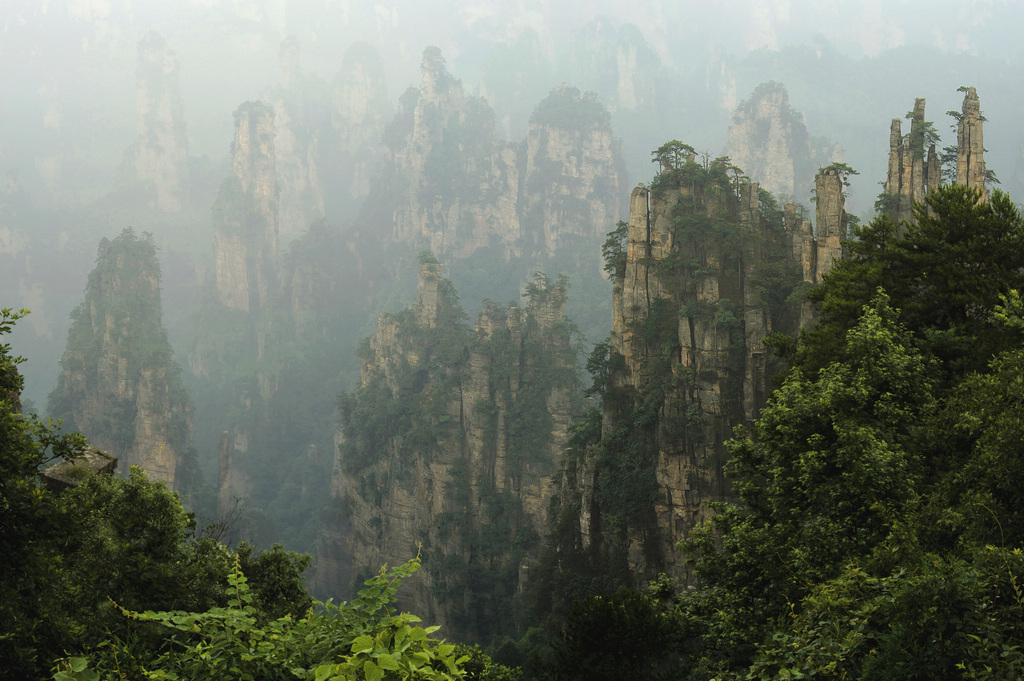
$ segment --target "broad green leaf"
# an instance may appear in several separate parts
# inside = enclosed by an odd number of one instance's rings
[[[374,647],[373,639],[367,635],[361,635],[354,641],[351,647],[351,653],[356,654],[366,652],[368,653],[372,651]]]
[[[380,681],[383,677],[383,672],[373,661],[368,660],[364,663],[363,670],[367,681]]]

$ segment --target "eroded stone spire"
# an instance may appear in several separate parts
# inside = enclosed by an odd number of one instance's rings
[[[987,200],[987,192],[985,185],[986,168],[983,156],[984,149],[983,138],[983,119],[981,115],[979,98],[974,87],[968,87],[962,106],[962,115],[959,122],[957,136],[958,149],[957,164],[957,183],[972,187],[978,187],[982,193],[983,200]]]

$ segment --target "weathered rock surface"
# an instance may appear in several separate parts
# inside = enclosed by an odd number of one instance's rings
[[[153,194],[155,206],[158,210],[170,213],[180,213],[189,203],[188,140],[178,79],[179,68],[175,56],[159,33],[152,32],[139,41],[138,50],[136,117],[137,140],[127,153],[127,164],[135,178],[145,184]]]
[[[491,248],[498,259],[525,257],[551,258],[557,252],[578,246],[577,238],[591,239],[595,244],[619,216],[619,195],[625,180],[620,150],[611,133],[609,115],[593,96],[565,86],[558,87],[534,110],[526,141],[521,145],[498,142],[494,130],[494,113],[483,99],[466,96],[461,82],[450,75],[438,48],[427,48],[422,59],[420,88],[403,96],[404,113],[400,113],[387,140],[392,172],[401,184],[404,199],[395,207],[391,241],[420,243],[447,263]]]
[[[625,174],[616,140],[612,136],[609,118],[592,94],[583,94],[578,89],[561,85],[540,103],[531,119],[525,146],[525,167],[522,197],[523,209],[521,221],[524,231],[534,237],[546,256],[554,257],[560,248],[571,247],[577,239],[591,241],[601,238],[615,222],[620,214],[619,198],[624,190]],[[565,115],[569,111],[578,112],[575,116]]]
[[[934,134],[931,123],[925,121],[925,100],[917,97],[911,115],[911,131],[905,135],[901,134],[901,119],[892,119],[890,134],[890,149],[888,171],[885,187],[876,206],[895,220],[913,220],[913,203],[923,203],[928,193],[938,187],[942,181],[942,164],[933,144],[929,145],[926,157],[923,150],[929,134]],[[983,200],[987,199],[986,170],[984,159],[983,122],[978,95],[974,86],[966,89],[957,131],[955,182],[980,189]]]
[[[231,174],[224,182],[213,208],[215,235],[215,279],[219,302],[223,305],[244,311],[258,310],[265,306],[272,291],[277,284],[278,256],[278,196],[277,192],[274,111],[269,105],[258,102],[248,102],[235,111],[235,135],[231,152]]]
[[[976,90],[973,86],[967,89],[962,106],[962,114],[958,124],[957,137],[958,146],[957,163],[957,183],[981,189],[983,197],[987,197],[987,190],[985,186],[986,170],[984,159],[983,126],[979,100]]]
[[[840,150],[834,145],[811,137],[801,115],[790,106],[788,92],[781,83],[771,81],[759,85],[749,97],[737,107],[729,130],[725,152],[738,167],[753,181],[757,182],[765,189],[779,196],[794,196],[797,190],[810,184],[816,167],[826,165],[839,159]]]
[[[136,237],[131,230],[125,230],[118,238],[100,242],[96,266],[90,274],[84,301],[74,310],[58,386],[49,396],[49,413],[64,420],[65,427],[81,432],[97,447],[115,456],[128,467],[139,464],[153,479],[164,480],[172,488],[178,485],[182,465],[189,453],[192,410],[162,324],[159,267],[151,237]]]
[[[941,168],[934,144],[930,144],[925,157],[926,126],[924,98],[916,98],[911,115],[911,130],[906,136],[902,135],[900,118],[892,119],[890,131],[890,147],[888,169],[884,192],[889,198],[884,210],[895,220],[910,220],[914,202],[924,202],[927,193],[941,184]]]
[[[339,167],[337,172],[345,202],[336,212],[343,215],[354,213],[354,209],[345,209],[344,205],[354,205],[369,194],[372,180],[384,158],[383,133],[393,114],[393,107],[388,94],[384,69],[380,56],[373,47],[365,43],[355,43],[347,50],[331,88],[331,124],[336,134],[337,148],[329,156],[336,156]]]
[[[89,445],[79,457],[72,461],[63,460],[47,468],[40,479],[44,488],[57,492],[77,486],[90,477],[96,475],[112,476],[117,468],[118,461],[116,457]]]
[[[762,342],[770,333],[796,333],[802,310],[786,300],[800,280],[816,281],[841,253],[838,239],[842,228],[842,182],[838,174],[824,173],[819,180],[818,234],[789,207],[784,212],[755,184],[730,180],[724,166],[700,166],[691,159],[678,167],[667,166],[649,189],[640,186],[632,191],[629,220],[615,268],[613,296],[614,323],[607,350],[607,365],[598,376],[604,397],[600,438],[584,449],[568,452],[559,493],[558,528],[552,538],[562,562],[582,554],[590,565],[612,566],[635,580],[663,571],[685,580],[687,571],[675,546],[712,513],[706,502],[726,500],[730,486],[722,471],[728,456],[724,443],[736,426],[753,422],[768,395],[772,356]]]
[[[454,322],[458,316],[450,283],[440,277],[440,264],[428,261],[421,264],[419,290],[413,308],[397,315],[383,315],[362,356],[362,388],[343,408],[339,453],[333,486],[334,499],[352,527],[343,551],[336,543],[343,538],[334,526],[322,539],[317,584],[337,584],[336,574],[365,575],[382,565],[408,560],[422,543],[423,570],[406,587],[402,604],[445,626],[450,636],[483,637],[512,624],[494,616],[521,587],[523,576],[538,553],[553,489],[551,479],[567,438],[574,367],[568,331],[561,318],[566,295],[563,286],[540,278],[530,289],[526,307],[486,305],[473,331]]]

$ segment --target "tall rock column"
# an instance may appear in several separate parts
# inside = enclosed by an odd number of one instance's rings
[[[981,115],[979,98],[974,87],[968,87],[962,106],[962,114],[958,125],[957,138],[958,144],[957,167],[957,183],[972,187],[977,187],[981,190],[983,198],[987,200],[987,190],[985,186],[986,169],[983,154],[984,150],[983,137],[983,120]]]
[[[178,63],[162,36],[156,32],[151,32],[138,43],[136,118],[137,140],[127,153],[127,162],[136,179],[153,188],[156,209],[170,213],[180,212],[188,203],[189,183],[188,160],[188,141],[178,81]]]
[[[602,387],[603,405],[599,439],[589,446],[577,445],[568,453],[560,495],[559,529],[552,541],[565,558],[581,552],[594,564],[614,565],[625,574],[646,575],[664,571],[684,579],[686,566],[674,546],[710,514],[706,501],[726,499],[729,486],[722,469],[728,455],[723,443],[735,427],[755,419],[766,394],[769,357],[761,341],[772,333],[793,331],[798,316],[765,290],[792,290],[799,278],[798,269],[791,265],[794,249],[774,211],[763,215],[760,186],[731,180],[723,164],[700,165],[691,158],[668,161],[649,188],[637,187],[631,196],[629,221],[617,249],[613,287],[614,329],[607,343],[605,363],[594,379]]]
[[[510,633],[514,624],[509,617],[496,616],[521,589],[541,550],[540,533],[544,530],[554,489],[552,478],[568,438],[575,359],[563,313],[566,298],[564,284],[539,275],[528,288],[526,306],[485,304],[474,330],[460,322],[460,309],[450,282],[440,277],[441,265],[427,258],[421,260],[419,288],[413,308],[380,317],[377,330],[362,351],[362,386],[355,395],[342,395],[338,457],[332,488],[336,501],[331,524],[321,535],[321,561],[316,578],[318,584],[337,584],[336,573],[358,575],[376,571],[380,564],[405,561],[423,544],[423,570],[405,584],[399,596],[402,604],[442,624],[451,636],[484,639]],[[337,529],[349,525],[348,542]]]
[[[521,196],[523,230],[535,239],[545,255],[551,257],[561,248],[601,236],[620,214],[619,197],[625,186],[625,174],[618,143],[613,136],[609,116],[592,93],[582,93],[577,89],[563,85],[556,88],[538,106],[531,118],[525,146],[524,190]]]
[[[82,432],[94,446],[118,457],[125,472],[132,464],[141,466],[154,478],[181,489],[193,481],[182,479],[182,465],[190,455],[192,405],[183,386],[162,321],[158,262],[151,236],[138,237],[129,229],[114,239],[100,242],[95,269],[89,274],[85,298],[74,312],[57,388],[49,396],[49,414],[64,419],[66,428]]]
[[[347,212],[354,212],[354,205],[369,194],[372,180],[385,154],[381,138],[392,114],[392,106],[388,92],[383,64],[378,52],[367,43],[355,43],[346,52],[341,67],[332,84],[331,105],[331,124],[337,136],[338,147],[329,155],[338,159],[339,197],[324,197],[348,207]],[[346,209],[341,209],[341,214],[347,214]]]
[[[813,283],[821,283],[823,277],[841,257],[842,253],[841,239],[845,238],[845,203],[843,178],[840,172],[834,169],[825,168],[815,176],[816,198],[816,221],[815,266]]]
[[[809,183],[814,167],[833,162],[840,149],[824,140],[811,138],[801,114],[791,107],[787,90],[781,83],[770,81],[757,86],[749,98],[738,106],[729,127],[725,153],[753,180],[759,182],[763,188],[777,195],[793,195]]]
[[[914,202],[924,202],[927,194],[941,184],[940,165],[934,144],[930,144],[926,156],[924,146],[930,123],[925,121],[925,98],[917,98],[910,116],[912,129],[907,136],[902,136],[900,119],[893,118],[890,129],[890,148],[888,170],[884,191],[886,198],[883,211],[895,220],[911,220]]]
[[[262,309],[276,284],[278,264],[278,205],[276,171],[274,112],[269,105],[259,102],[248,102],[235,111],[235,136],[232,146],[231,173],[222,185],[213,209],[215,232],[215,277],[219,301],[225,306],[245,311]]]
[[[274,144],[279,202],[279,233],[281,240],[287,243],[304,232],[310,224],[325,217],[325,194],[322,179],[323,174],[321,149],[330,114],[326,84],[301,72],[299,43],[295,35],[289,35],[282,43],[279,53],[280,63],[280,85],[265,92],[262,100],[274,109]]]

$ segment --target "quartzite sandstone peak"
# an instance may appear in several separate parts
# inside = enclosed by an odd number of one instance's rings
[[[503,143],[496,138],[494,113],[483,99],[466,95],[461,82],[449,73],[439,49],[428,47],[423,56],[420,87],[403,96],[403,108],[387,132],[388,157],[402,194],[393,212],[392,242],[419,244],[437,254],[442,261],[451,263],[490,248],[503,262],[513,258],[547,259],[564,250],[580,251],[578,239],[592,240],[594,247],[618,217],[625,172],[618,143],[612,136],[609,115],[593,96],[567,86],[558,87],[536,107],[524,144]]]
[[[917,97],[912,111],[908,116],[911,120],[911,132],[902,135],[900,119],[892,119],[890,131],[890,149],[887,179],[878,206],[895,220],[912,220],[913,203],[923,203],[928,193],[938,187],[942,181],[941,162],[933,144],[929,144],[926,157],[924,147],[928,134],[932,132],[931,123],[925,121],[925,100]],[[983,199],[987,197],[983,136],[983,120],[978,96],[975,87],[967,87],[957,128],[956,163],[956,183],[980,189]]]
[[[786,300],[801,279],[813,281],[842,253],[838,242],[842,227],[842,185],[837,173],[823,173],[819,180],[818,235],[796,216],[795,206],[783,212],[757,184],[732,180],[723,164],[697,164],[691,159],[676,167],[666,167],[649,188],[637,187],[631,196],[630,217],[614,268],[614,327],[608,342],[603,391],[604,402],[599,439],[568,454],[560,494],[560,524],[554,540],[563,561],[580,550],[591,564],[613,565],[635,578],[663,571],[685,579],[685,565],[675,545],[710,515],[707,502],[729,498],[729,486],[722,469],[728,457],[724,444],[736,426],[753,422],[767,395],[770,352],[761,342],[772,333],[794,334],[800,321],[800,306]]]
[[[934,144],[930,144],[925,157],[925,128],[930,124],[925,121],[925,98],[916,98],[910,117],[912,130],[906,135],[902,134],[900,118],[892,118],[890,130],[890,146],[888,170],[884,193],[893,198],[889,211],[893,218],[899,220],[910,219],[914,202],[924,202],[927,193],[938,187],[941,181],[940,163]]]
[[[493,615],[521,589],[530,565],[538,554],[553,490],[551,478],[566,442],[570,417],[570,393],[575,373],[568,328],[563,322],[564,286],[539,276],[529,288],[526,307],[485,304],[474,330],[458,322],[457,300],[438,263],[428,258],[420,263],[420,286],[412,310],[382,315],[362,354],[362,387],[354,397],[343,399],[339,455],[334,484],[335,503],[347,509],[352,530],[347,549],[356,575],[407,559],[422,542],[424,569],[408,583],[403,605],[443,624],[451,636],[481,636],[507,630],[511,623]],[[317,581],[330,582],[330,572],[348,571],[343,564],[322,564]],[[337,533],[321,542],[321,556],[342,556],[342,551],[326,544],[342,539]]]
[[[981,115],[979,99],[975,87],[968,87],[964,99],[957,132],[958,151],[957,158],[957,183],[981,189],[983,197],[987,197],[987,190],[985,186],[986,170],[984,159],[983,126],[983,119]]]
[[[278,259],[278,202],[276,168],[274,111],[268,104],[248,101],[235,111],[235,134],[231,152],[231,169],[229,177],[223,183],[213,208],[215,235],[215,279],[219,302],[225,306],[245,311],[258,310],[264,307],[277,283]]]
[[[178,81],[178,63],[162,36],[154,30],[138,42],[136,114],[137,142],[127,151],[127,163],[137,180],[145,184],[154,195],[155,207],[164,212],[179,213],[187,206],[189,190],[188,141]]]
[[[608,115],[592,93],[581,93],[577,88],[561,85],[539,104],[531,118],[525,148],[526,155],[521,194],[523,232],[534,239],[547,257],[554,257],[560,248],[573,248],[574,244],[600,239],[617,220],[621,210],[619,197],[625,189],[625,174],[618,142],[613,136]]]
[[[138,464],[154,479],[163,480],[173,487],[182,487],[181,466],[189,452],[192,410],[161,321],[160,274],[154,244],[149,236],[138,237],[129,229],[113,240],[104,239],[100,244],[95,267],[89,276],[85,298],[73,313],[58,386],[48,397],[51,416],[64,418],[67,429],[81,431],[93,445],[119,458],[123,470]]]
[[[777,196],[793,196],[810,182],[816,165],[830,163],[838,153],[837,148],[810,136],[801,115],[790,106],[788,93],[783,84],[772,81],[760,84],[748,98],[737,107],[729,129],[725,153],[754,181]]]

